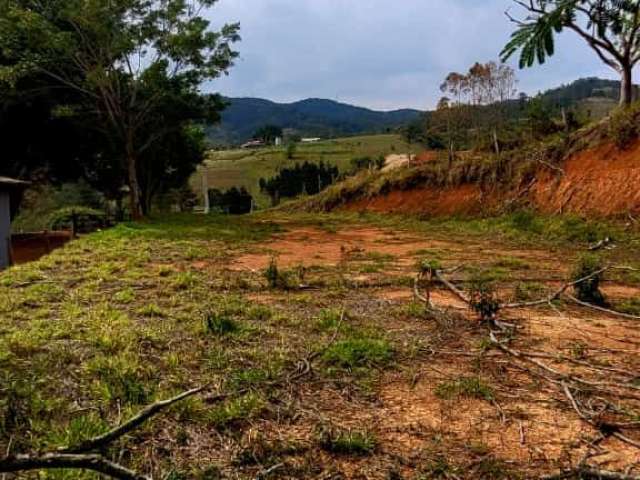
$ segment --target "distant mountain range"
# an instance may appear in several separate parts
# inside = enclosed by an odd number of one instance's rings
[[[249,140],[260,127],[270,124],[286,129],[291,129],[301,136],[324,137],[322,138],[372,133],[379,133],[398,128],[418,118],[421,112],[417,110],[405,109],[386,112],[373,110],[324,99],[309,99],[287,104],[279,103],[257,98],[228,98],[229,105],[222,115],[221,124],[208,128],[208,138],[215,144],[237,144]]]
[[[208,127],[207,134],[213,144],[229,145],[243,143],[250,139],[257,130],[266,125],[273,125],[292,130],[302,136],[327,138],[363,134],[380,133],[396,129],[418,119],[423,112],[411,109],[404,109],[386,112],[373,110],[325,99],[309,99],[286,104],[255,98],[227,98],[229,105],[222,115],[222,120],[219,125]],[[593,77],[578,80],[572,83],[541,93],[542,98],[550,104],[558,106],[570,107],[575,105],[593,109],[599,106],[602,114],[606,114],[618,102],[620,85],[618,81],[598,79]]]

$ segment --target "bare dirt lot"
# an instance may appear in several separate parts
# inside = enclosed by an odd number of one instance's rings
[[[29,449],[34,437],[38,446],[58,447],[130,415],[154,398],[166,398],[176,391],[208,383],[214,391],[149,422],[147,427],[119,446],[129,467],[161,477],[171,472],[195,478],[302,478],[397,479],[447,478],[490,479],[539,478],[583,466],[635,475],[640,457],[640,330],[632,312],[625,318],[580,306],[563,297],[537,307],[502,310],[497,315],[502,329],[482,322],[454,292],[435,281],[430,287],[435,313],[414,298],[414,281],[419,264],[430,263],[450,271],[446,277],[463,292],[471,292],[479,270],[490,275],[492,288],[502,303],[540,299],[562,286],[589,245],[579,242],[550,242],[536,236],[510,237],[496,230],[469,231],[465,225],[378,223],[370,219],[273,217],[265,220],[217,220],[210,225],[175,223],[175,237],[155,225],[124,227],[79,239],[39,262],[7,272],[0,280],[0,310],[7,319],[0,334],[0,357],[12,374],[49,383],[39,394],[52,405],[70,405],[59,410],[39,410],[28,402],[14,404],[39,419],[28,438],[10,422],[0,438],[0,448]],[[631,269],[628,273],[607,272],[602,287],[610,308],[631,311],[640,295],[640,280]],[[635,250],[623,246],[600,253],[605,262],[638,267]],[[85,430],[70,430],[69,421],[80,414]],[[65,293],[51,291],[50,278],[55,278]],[[423,281],[417,289],[423,295],[429,286]]]

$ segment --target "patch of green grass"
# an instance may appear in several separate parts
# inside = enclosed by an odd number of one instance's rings
[[[358,367],[383,366],[389,363],[393,357],[393,350],[388,341],[380,339],[362,338],[354,338],[337,342],[331,346],[323,353],[322,358],[327,364],[348,369]]]
[[[256,393],[250,393],[241,397],[228,401],[223,404],[218,406],[207,412],[206,417],[209,422],[217,427],[225,427],[229,428],[234,424],[249,420],[259,413],[264,408],[265,404],[264,399]]]
[[[493,268],[502,268],[512,270],[527,270],[531,269],[531,265],[523,260],[516,257],[507,256],[501,258],[497,261],[493,263]]]
[[[366,431],[338,430],[327,429],[320,432],[319,437],[319,443],[321,448],[328,452],[340,455],[365,456],[370,455],[375,451],[376,445],[376,439],[372,434]]]
[[[104,399],[110,401],[120,401],[126,404],[139,405],[147,403],[151,398],[152,394],[151,385],[149,381],[149,372],[139,365],[136,359],[131,355],[125,355],[114,357],[99,357],[89,362],[87,369],[100,381],[96,387],[101,393]]]
[[[547,288],[542,284],[538,282],[519,282],[515,287],[514,292],[514,296],[517,301],[522,302],[530,301],[535,300],[541,298],[546,294]]]
[[[258,321],[262,322],[270,320],[274,315],[273,310],[267,306],[261,305],[255,305],[248,308],[246,315],[250,320]]]
[[[439,384],[434,391],[435,395],[442,399],[449,400],[461,397],[466,397],[490,401],[494,399],[494,392],[490,385],[486,384],[480,377],[462,377],[456,380],[444,382]]]
[[[640,316],[640,297],[634,298],[622,301],[616,304],[615,309],[623,313],[631,315]]]
[[[135,291],[131,288],[125,288],[115,294],[114,299],[117,302],[123,304],[128,304],[132,303],[135,299]]]
[[[318,330],[323,331],[334,331],[338,326],[343,315],[343,311],[339,309],[322,309],[319,314],[316,323]]]
[[[163,318],[167,316],[166,312],[160,307],[156,303],[151,303],[141,307],[138,311],[139,314],[150,318]]]
[[[206,334],[221,336],[227,336],[239,332],[241,326],[232,318],[223,312],[207,312],[204,316],[204,330]]]

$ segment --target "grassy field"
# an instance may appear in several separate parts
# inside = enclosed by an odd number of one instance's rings
[[[260,208],[269,207],[269,198],[261,193],[258,184],[260,178],[269,178],[275,175],[279,168],[307,161],[316,163],[321,161],[338,166],[341,172],[347,171],[353,158],[368,156],[372,158],[393,153],[406,153],[407,145],[398,135],[385,135],[365,136],[323,141],[311,144],[299,144],[294,159],[287,160],[284,147],[253,150],[212,151],[209,155],[205,167],[208,177],[209,187],[221,189],[244,186],[251,192]],[[195,191],[200,192],[202,183],[202,168],[194,177],[191,183]]]
[[[548,219],[519,214],[492,219],[427,221],[389,216],[264,213],[243,218],[185,215],[120,226],[79,239],[39,261],[0,272],[0,452],[25,453],[76,445],[128,419],[147,404],[205,384],[204,393],[182,401],[106,449],[106,455],[139,472],[167,479],[342,478],[349,479],[525,479],[575,466],[599,431],[580,418],[564,395],[561,380],[522,358],[513,358],[490,344],[488,329],[446,289],[434,288],[432,300],[448,312],[437,316],[413,299],[413,277],[424,260],[459,269],[451,277],[464,290],[479,269],[491,275],[501,299],[529,299],[553,290],[568,277],[592,238],[612,235],[620,248],[602,253],[604,261],[640,267],[637,235],[619,228],[559,217]],[[501,337],[511,348],[530,352],[565,374],[579,405],[607,412],[609,420],[634,426],[640,416],[640,403],[631,372],[640,372],[638,322],[613,317],[560,301],[549,306],[504,312],[501,319],[518,327]],[[621,272],[609,277],[604,289],[611,306],[640,314],[640,277],[637,272]],[[637,459],[637,450],[611,436],[598,440],[598,461],[621,471]],[[97,478],[94,474],[61,470],[38,477],[60,479]],[[640,441],[633,429],[624,429],[626,436]],[[589,380],[589,386],[573,381],[577,376]]]

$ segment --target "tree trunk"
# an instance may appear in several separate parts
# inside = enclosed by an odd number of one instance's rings
[[[130,213],[133,220],[138,220],[144,217],[141,206],[141,195],[137,172],[137,157],[131,144],[127,145],[127,165],[128,175],[129,191]]]
[[[620,106],[626,106],[630,105],[633,101],[633,89],[634,91],[632,76],[632,67],[627,65],[626,64],[623,68],[621,84]]]

